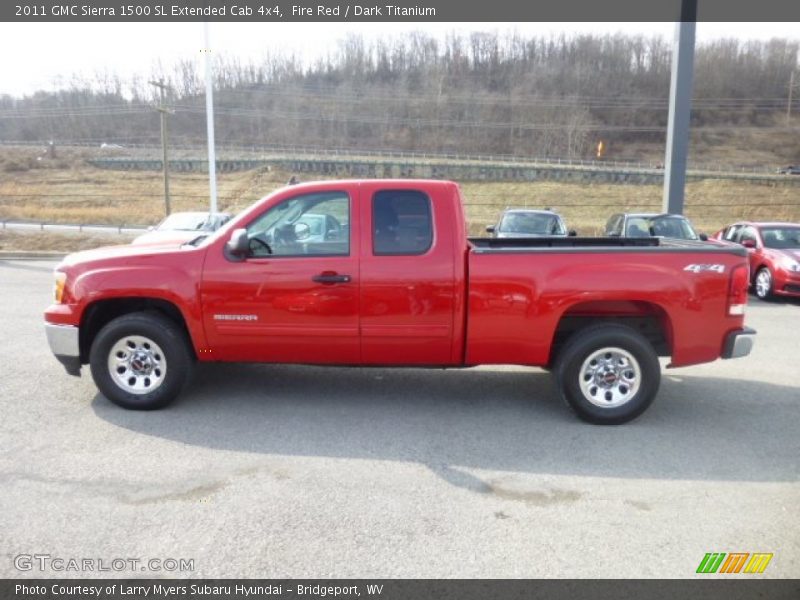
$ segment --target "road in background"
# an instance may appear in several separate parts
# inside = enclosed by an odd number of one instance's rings
[[[748,358],[665,372],[657,402],[638,421],[618,427],[591,426],[578,421],[557,397],[548,375],[534,368],[481,368],[462,371],[351,369],[258,365],[207,365],[179,400],[163,412],[139,413],[119,409],[97,393],[85,367],[82,379],[68,377],[47,349],[41,315],[51,296],[53,263],[0,261],[3,399],[3,447],[0,456],[0,539],[4,548],[0,576],[77,576],[81,573],[16,572],[14,555],[42,553],[65,558],[191,558],[199,577],[691,577],[706,552],[773,552],[765,577],[800,577],[800,531],[796,522],[800,496],[800,389],[798,383],[796,331],[800,316],[799,302],[751,303],[747,323],[760,331],[753,354]]]

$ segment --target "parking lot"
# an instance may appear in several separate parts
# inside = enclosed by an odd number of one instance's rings
[[[51,296],[53,262],[0,261],[0,290],[2,294],[0,362],[3,401],[0,503],[1,576],[82,576],[86,573],[16,570],[13,559],[20,554],[45,554],[66,559],[194,559],[194,571],[167,575],[202,577],[691,577],[706,552],[769,552],[775,555],[762,577],[800,577],[800,390],[798,360],[799,301],[764,303],[751,298],[747,322],[759,332],[752,356],[666,372],[655,404],[638,421],[618,427],[591,426],[577,420],[557,397],[547,372],[510,367],[444,371],[324,368],[268,365],[211,365],[201,368],[187,392],[168,409],[147,414],[121,410],[98,394],[85,367],[82,379],[69,377],[48,351],[41,316]]]

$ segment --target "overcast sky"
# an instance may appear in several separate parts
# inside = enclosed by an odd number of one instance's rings
[[[120,74],[125,80],[135,74],[147,75],[160,60],[165,66],[184,59],[199,60],[203,39],[203,24],[198,23],[0,23],[0,94],[24,95],[39,89],[54,90],[60,77],[66,79],[76,73],[88,76],[104,71]],[[336,48],[337,41],[354,32],[367,37],[385,37],[418,30],[443,38],[448,32],[495,31],[517,31],[522,34],[595,33],[617,33],[657,35],[672,39],[675,25],[670,23],[346,23],[325,22],[321,23],[211,23],[211,47],[214,52],[257,61],[265,52],[279,50],[297,54],[309,61]],[[698,23],[697,42],[726,37],[761,40],[779,37],[800,40],[800,23]]]

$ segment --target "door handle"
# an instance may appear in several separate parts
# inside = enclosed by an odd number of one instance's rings
[[[351,277],[348,275],[341,275],[333,273],[323,273],[312,276],[312,281],[318,283],[327,284],[344,283],[348,283],[351,281]]]

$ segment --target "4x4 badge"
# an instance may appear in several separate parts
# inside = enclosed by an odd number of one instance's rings
[[[725,273],[725,266],[722,264],[689,264],[682,270],[689,271],[695,273],[699,273],[705,271],[711,271],[719,273]]]

